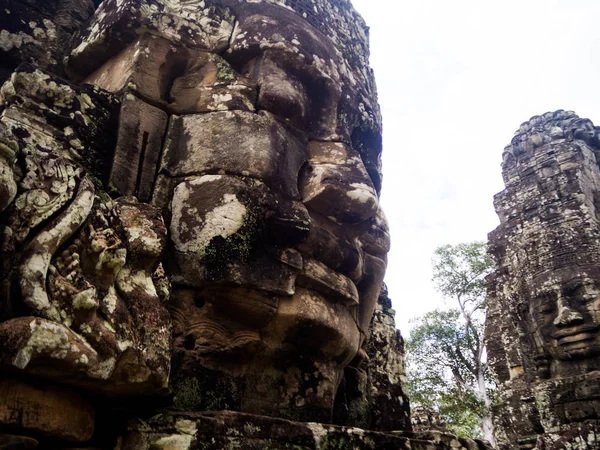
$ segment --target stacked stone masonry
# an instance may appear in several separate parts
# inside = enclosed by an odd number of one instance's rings
[[[485,449],[487,444],[437,432],[411,432],[408,401],[402,389],[405,382],[402,338],[394,325],[394,312],[382,286],[390,240],[386,219],[378,203],[381,186],[381,120],[372,70],[368,65],[368,28],[347,0],[46,0],[8,0],[0,14],[0,448],[205,449],[211,448],[386,449]]]
[[[489,361],[499,384],[499,394],[494,409],[496,436],[500,449],[600,449],[600,274],[598,260],[600,241],[599,191],[600,187],[600,131],[590,120],[580,118],[572,112],[562,110],[531,118],[521,126],[503,155],[502,171],[506,188],[494,198],[501,225],[489,235],[490,251],[496,262],[496,271],[489,277],[487,335]]]

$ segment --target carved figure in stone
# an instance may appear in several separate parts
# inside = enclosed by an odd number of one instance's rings
[[[14,199],[17,192],[17,187],[14,175],[14,164],[18,148],[17,142],[10,138],[4,129],[0,129],[0,211],[3,211]]]
[[[109,182],[122,195],[137,195],[161,209],[166,217],[170,236],[165,266],[174,286],[170,308],[175,338],[173,385],[177,405],[192,385],[201,390],[219,382],[219,401],[196,404],[196,408],[223,407],[292,418],[329,421],[344,367],[354,359],[364,342],[384,274],[389,243],[386,221],[379,208],[381,125],[372,75],[367,65],[367,46],[364,24],[345,4],[341,19],[349,34],[333,34],[332,19],[339,14],[329,2],[318,3],[319,16],[292,3],[286,6],[265,2],[214,1],[176,5],[156,0],[147,5],[132,0],[122,14],[108,14],[119,9],[118,2],[107,0],[100,6],[87,29],[80,36],[67,68],[69,73],[99,87],[125,95],[117,148]],[[353,44],[358,48],[352,61],[344,51]],[[229,379],[230,389],[223,389],[223,377]],[[144,26],[150,33],[138,33]]]
[[[120,102],[115,96],[89,87],[77,87],[30,66],[20,66],[0,89],[0,149],[2,153],[2,191],[1,250],[0,366],[2,370],[0,404],[0,423],[75,440],[88,440],[93,434],[94,409],[77,391],[119,395],[148,394],[166,392],[170,367],[171,320],[157,289],[161,280],[151,278],[159,266],[168,233],[158,209],[125,196],[113,201],[101,188],[107,164],[97,161],[112,156],[111,139],[102,139],[116,129]],[[55,387],[54,394],[27,383],[28,379],[67,385],[77,390]],[[81,421],[71,422],[58,412],[71,406]]]
[[[8,343],[0,362],[16,374],[25,373],[96,392],[118,394],[160,393],[170,379],[176,405],[198,409],[230,409],[302,419],[330,421],[336,392],[345,368],[352,360],[357,367],[366,356],[363,347],[384,275],[389,237],[384,215],[379,208],[381,123],[372,73],[368,66],[367,28],[348,2],[319,4],[223,1],[187,2],[105,0],[74,39],[72,53],[59,64],[82,88],[39,69],[59,70],[26,53],[14,53],[16,60],[29,60],[37,66],[19,66],[2,87],[0,176],[3,216],[3,309],[0,337]],[[219,399],[206,395],[216,383]]]
[[[598,163],[600,144],[598,129],[589,120],[580,118],[572,112],[562,110],[535,117],[521,126],[503,156],[503,173],[506,189],[495,197],[495,204],[501,224],[490,236],[490,249],[497,262],[497,269],[489,281],[489,307],[487,329],[490,362],[500,382],[500,398],[495,407],[501,448],[596,448],[600,443],[596,437],[600,408],[600,365],[598,357],[600,353],[600,269],[597,256],[600,249],[600,217],[598,209],[600,186],[600,169]]]
[[[404,394],[403,344],[385,293],[374,317],[390,244],[388,227],[378,199],[381,186],[381,121],[373,75],[368,65],[368,28],[347,0],[51,0],[10,0],[0,13],[0,371],[0,447],[84,447],[136,450],[179,448],[374,448],[455,449],[490,448],[484,443],[433,432],[390,431],[410,427],[408,400]],[[386,433],[315,423],[332,423],[335,400],[338,424],[369,426]]]

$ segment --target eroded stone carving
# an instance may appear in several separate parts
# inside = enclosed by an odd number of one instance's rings
[[[385,433],[326,424],[294,422],[282,419],[228,411],[218,412],[180,413],[157,415],[147,422],[137,421],[130,423],[128,436],[123,441],[123,450],[152,449],[165,450],[173,448],[179,448],[219,450],[227,447],[244,449],[261,448],[271,448],[278,449],[293,448],[310,450],[347,449],[373,450],[378,449],[423,450],[491,450],[485,442],[472,440],[445,433],[433,431],[419,433],[399,431]]]
[[[381,126],[374,85],[365,53],[351,59],[341,51],[353,40],[366,52],[366,35],[355,13],[345,5],[339,10],[325,1],[309,14],[289,5],[264,2],[127,3],[105,1],[79,38],[68,64],[69,72],[112,92],[132,97],[122,108],[133,102],[149,111],[139,115],[138,140],[130,145],[131,131],[120,132],[111,180],[121,195],[144,191],[148,183],[134,186],[133,179],[151,179],[146,174],[157,174],[151,202],[167,216],[170,237],[166,265],[174,283],[170,309],[174,318],[175,366],[174,388],[199,381],[198,372],[216,371],[232,378],[237,400],[228,407],[300,419],[329,420],[343,368],[352,360],[364,342],[383,277],[388,246],[385,220],[378,207],[380,135]],[[330,21],[339,14],[351,35],[326,35],[334,26]],[[147,119],[155,106],[171,115],[165,132],[157,119]],[[164,148],[157,163],[148,158],[164,133]],[[121,119],[121,127],[132,127]]]
[[[411,429],[411,414],[408,398],[403,390],[407,383],[404,356],[404,342],[399,330],[396,329],[394,320],[395,312],[391,307],[391,301],[387,294],[387,288],[384,283],[379,296],[378,302],[370,324],[366,345],[345,369],[344,378],[337,394],[334,415],[335,423],[355,426],[367,429],[385,431]]]
[[[12,72],[0,90],[0,212],[1,240],[0,386],[10,386],[17,394],[0,391],[0,423],[46,442],[48,436],[106,448],[217,448],[221,445],[297,444],[302,448],[397,446],[401,448],[486,448],[484,444],[447,435],[394,434],[391,429],[410,426],[407,400],[403,393],[402,343],[388,303],[376,311],[390,245],[389,232],[378,198],[381,187],[381,121],[373,75],[368,65],[367,27],[347,0],[252,0],[104,0],[87,22],[63,19],[76,28],[70,47],[47,48],[56,65],[23,50],[1,68]],[[360,424],[390,431],[382,434],[284,420],[330,422],[343,377],[354,387],[368,412]],[[51,420],[60,407],[60,396],[43,393],[60,384],[68,411],[81,411],[79,421]],[[75,12],[90,5],[87,0],[52,0],[57,12],[71,3]],[[0,441],[35,445],[16,435],[0,435]],[[5,30],[0,31],[0,50],[6,51]],[[239,412],[195,413],[189,412],[227,409]],[[125,421],[137,417],[143,420],[126,428]],[[339,423],[359,423],[349,415]],[[255,436],[255,427],[270,427]],[[247,443],[230,436],[248,436]]]
[[[166,389],[170,367],[171,321],[151,278],[160,261],[167,234],[162,218],[156,209],[126,197],[114,201],[102,190],[99,176],[106,178],[106,163],[94,165],[96,159],[112,154],[111,149],[103,149],[101,142],[88,142],[112,132],[107,127],[116,122],[115,112],[119,102],[107,93],[88,88],[78,88],[31,67],[22,66],[1,88],[3,112],[0,116],[4,152],[11,157],[5,176],[9,204],[2,218],[2,321],[0,325],[0,340],[3,344],[0,360],[4,372],[32,376],[80,387],[86,390],[116,394],[150,393]],[[31,400],[20,414],[23,427],[77,440],[89,440],[94,428],[70,430],[66,424],[43,425],[50,419],[42,413],[39,423],[27,419],[38,406]],[[28,397],[35,388],[13,383],[14,395]],[[93,424],[93,408],[87,406],[88,424]],[[69,393],[76,405],[78,393]]]
[[[60,76],[64,74],[64,58],[70,53],[70,40],[73,34],[81,28],[94,12],[94,2],[90,0],[53,0],[42,2],[38,2],[34,0],[5,0],[0,11],[0,49],[2,56],[0,63],[0,83],[4,82],[18,65],[24,62],[31,63],[43,70],[48,70]]]
[[[597,129],[589,120],[580,118],[571,112],[562,110],[535,117],[522,125],[503,154],[503,173],[506,189],[495,197],[495,205],[502,224],[490,235],[490,248],[498,266],[490,281],[487,333],[490,361],[501,384],[501,398],[495,407],[502,448],[594,448],[599,445],[597,438],[599,408],[598,383],[600,328],[598,285],[600,275],[597,256],[600,245],[600,228],[597,207],[600,173],[597,157],[600,146]]]

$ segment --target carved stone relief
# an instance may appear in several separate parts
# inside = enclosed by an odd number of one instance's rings
[[[301,0],[148,0],[49,0],[45,3],[15,0],[0,14],[0,147],[0,371],[0,445],[32,446],[74,441],[97,448],[147,449],[188,448],[240,444],[242,449],[274,442],[298,443],[301,448],[324,448],[330,444],[373,448],[380,444],[407,448],[486,448],[485,444],[450,435],[392,434],[396,427],[410,428],[408,402],[403,392],[403,348],[388,301],[377,309],[390,243],[389,230],[378,199],[381,188],[381,120],[373,74],[368,65],[368,29],[349,1]],[[336,426],[306,425],[284,419],[330,423],[342,379],[347,387],[370,390],[357,401],[367,403],[373,417],[364,424],[387,433],[352,431]],[[341,425],[357,421],[344,414],[337,416]],[[230,433],[249,438],[242,442],[230,439]],[[253,432],[271,424],[257,439]]]
[[[489,309],[487,327],[490,361],[500,382],[501,395],[496,407],[497,427],[502,448],[593,448],[598,445],[598,383],[600,328],[598,285],[600,274],[597,257],[600,246],[600,225],[597,209],[600,175],[597,157],[600,146],[597,128],[589,121],[567,111],[558,111],[533,118],[521,126],[503,155],[503,173],[506,189],[495,197],[495,203],[501,224],[490,236],[490,248],[498,267],[489,281]]]

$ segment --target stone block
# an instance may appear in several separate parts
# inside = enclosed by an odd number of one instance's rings
[[[264,185],[236,177],[223,175],[205,175],[182,182],[175,187],[171,207],[172,215],[170,228],[174,249],[172,256],[176,262],[174,280],[189,286],[203,287],[208,284],[229,284],[245,286],[281,295],[293,295],[298,263],[264,251],[261,241],[267,222],[267,207],[271,202],[269,194]]]
[[[135,196],[141,201],[146,202],[150,200],[158,170],[158,165],[164,136],[167,126],[168,117],[165,112],[144,102],[133,95],[129,93],[123,100],[121,108],[117,142],[109,180],[109,186],[117,191],[120,195]]]
[[[221,6],[215,0],[206,0],[202,2],[172,2],[165,0],[153,0],[146,2],[135,0],[106,0],[100,5],[86,28],[77,37],[67,68],[70,74],[76,78],[82,78],[90,74],[144,33],[150,33],[166,39],[176,44],[180,44],[191,49],[201,49],[216,53],[220,52],[227,48],[235,19],[229,8]]]
[[[371,218],[376,214],[378,207],[378,198],[372,182],[359,155],[346,145],[339,143],[331,143],[312,141],[309,145],[309,163],[304,167],[301,179],[301,185],[302,200],[308,207],[337,222],[350,223],[361,222]]]
[[[338,134],[338,104],[340,100],[342,88],[339,83],[324,75],[314,67],[303,63],[299,64],[297,60],[288,61],[289,57],[281,52],[270,50],[245,65],[243,71],[250,78],[256,81],[259,88],[259,94],[257,102],[258,108],[266,110],[281,118],[291,125],[305,131],[311,139],[330,140],[337,140],[344,138]],[[348,141],[349,133],[343,133]]]
[[[136,421],[129,424],[128,433],[123,441],[123,450],[146,450],[151,449],[163,450],[178,448],[217,450],[230,447],[242,450],[294,448],[300,450],[328,449],[387,450],[491,450],[491,446],[484,441],[462,438],[446,433],[415,433],[407,432],[383,433],[355,428],[316,423],[304,423],[256,415],[225,411],[216,412],[165,414],[146,422]]]
[[[186,114],[230,110],[255,111],[257,86],[251,79],[241,76],[231,67],[227,61],[220,56],[210,53],[201,53],[198,57],[190,60],[188,66],[184,72],[173,80],[169,95],[169,109],[176,114]]]
[[[307,156],[304,143],[278,123],[273,116],[265,113],[256,114],[240,111],[229,111],[172,117],[169,125],[161,167],[161,172],[174,176],[186,176],[207,173],[221,173],[258,179],[265,183],[272,189],[290,198],[299,198],[298,187],[298,173]]]
[[[92,437],[94,430],[94,408],[90,403],[75,392],[55,385],[33,385],[10,378],[0,378],[0,424],[6,427],[18,427],[22,429],[48,436],[52,436],[71,441],[84,442]]]
[[[352,281],[346,277],[330,269],[319,261],[311,259],[305,259],[303,269],[297,279],[298,286],[309,288],[321,293],[329,299],[340,301],[350,306],[357,306],[359,303],[359,296],[356,287]]]
[[[252,81],[237,74],[225,60],[216,54],[187,48],[160,37],[145,33],[87,77],[84,82],[96,85],[111,92],[132,91],[142,98],[175,114],[183,114],[207,112],[222,110],[254,110],[256,87]]]

